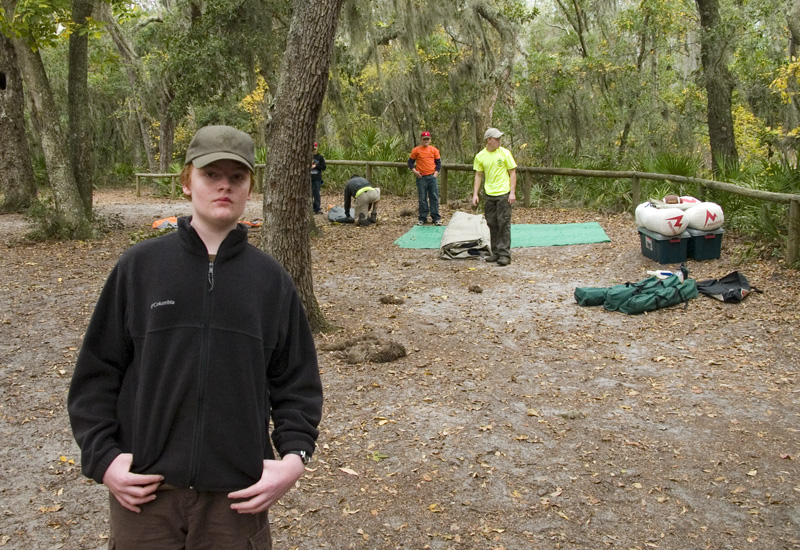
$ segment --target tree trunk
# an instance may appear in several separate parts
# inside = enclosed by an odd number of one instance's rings
[[[310,194],[310,176],[308,168],[311,162],[315,131],[327,85],[334,37],[343,0],[295,0],[282,71],[282,76],[271,125],[272,131],[267,139],[268,147],[267,168],[264,192],[264,227],[262,231],[262,248],[281,262],[294,279],[313,330],[320,331],[329,327],[314,296],[311,259],[309,210]]]
[[[790,36],[789,45],[787,55],[790,62],[795,61],[800,53],[800,0],[793,0],[786,15],[788,28]],[[785,135],[791,132],[800,125],[800,97],[797,80],[794,78],[789,78],[787,84],[787,91],[792,100],[787,106],[784,121]],[[798,138],[785,138],[792,141],[794,151],[797,151]],[[797,159],[795,158],[792,163],[797,164]]]
[[[153,144],[150,136],[149,125],[146,118],[143,101],[141,95],[146,88],[140,76],[141,72],[139,59],[135,51],[111,12],[110,6],[102,2],[99,7],[99,16],[105,23],[110,35],[116,46],[122,62],[131,91],[131,96],[138,125],[141,141],[147,158],[148,170],[152,173],[158,172],[158,165]]]
[[[498,34],[502,45],[500,62],[495,66],[492,60],[487,67],[491,70],[484,76],[481,96],[476,100],[475,116],[478,123],[474,129],[477,143],[485,145],[483,138],[484,131],[493,125],[495,107],[502,92],[509,90],[510,79],[512,75],[516,50],[516,34],[513,26],[503,14],[484,1],[479,1],[472,6],[479,21],[486,21]],[[484,54],[491,61],[492,56],[488,48]]]
[[[159,167],[160,173],[169,173],[172,160],[174,145],[174,136],[176,125],[175,121],[166,108],[164,108],[162,114],[160,126],[159,141]]]
[[[586,18],[579,2],[575,0],[570,1],[573,11],[561,0],[556,0],[561,10],[576,34],[579,40],[580,52],[582,57],[585,58],[589,57],[586,37]]]
[[[733,85],[731,76],[727,66],[728,54],[726,50],[727,40],[723,39],[720,21],[718,0],[696,0],[702,28],[701,43],[701,59],[703,67],[703,76],[707,97],[707,118],[712,159],[712,170],[715,177],[720,177],[721,170],[733,168],[738,165],[738,154],[735,142],[733,120],[731,109]]]
[[[36,190],[32,164],[32,159],[25,128],[23,87],[12,42],[4,34],[0,33],[0,133],[3,137],[3,144],[0,148],[0,189],[5,197],[0,205],[0,212],[21,212],[30,206],[36,198]]]
[[[93,173],[91,153],[92,137],[89,116],[88,71],[88,34],[81,32],[87,19],[92,15],[93,5],[91,0],[72,0],[72,16],[77,28],[70,34],[69,43],[68,94],[67,95],[70,155],[77,185],[86,214],[91,214],[92,209]]]
[[[617,158],[620,163],[624,162],[625,158],[627,144],[633,124],[636,119],[639,101],[639,97],[643,90],[639,87],[635,87],[634,96],[626,102],[627,111],[626,118],[620,138]],[[650,50],[647,46],[647,29],[649,25],[650,15],[646,13],[643,24],[643,29],[639,35],[638,51],[636,61],[637,74],[642,75],[646,53]],[[656,82],[656,75],[653,75],[653,81]],[[655,42],[652,49],[655,53]]]
[[[574,143],[573,154],[575,158],[580,158],[582,147],[582,141],[581,137],[584,131],[581,122],[580,110],[578,106],[578,101],[574,92],[573,92],[570,98],[569,110],[571,126],[573,131]]]
[[[38,51],[34,52],[24,39],[16,38],[13,42],[19,68],[33,107],[33,114],[38,120],[42,147],[49,180],[51,185],[56,215],[65,232],[75,238],[86,238],[92,235],[91,225],[85,211],[74,175],[69,150],[68,141],[61,125],[61,119],[43,63]],[[14,12],[16,1],[4,2],[7,14]]]

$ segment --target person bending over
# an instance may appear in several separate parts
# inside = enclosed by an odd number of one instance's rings
[[[366,226],[376,223],[377,219],[377,203],[380,199],[380,189],[372,187],[367,179],[358,175],[353,175],[345,186],[344,193],[344,209],[347,216],[349,217],[352,199],[355,217],[355,226]]]

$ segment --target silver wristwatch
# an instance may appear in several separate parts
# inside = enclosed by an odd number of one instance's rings
[[[301,450],[297,450],[295,451],[289,451],[283,456],[287,455],[292,454],[300,456],[301,460],[304,465],[308,464],[311,460],[311,456],[305,451]]]

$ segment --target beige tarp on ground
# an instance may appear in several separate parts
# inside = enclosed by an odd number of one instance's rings
[[[440,246],[440,253],[442,257],[447,259],[466,258],[480,258],[491,253],[490,242],[490,232],[484,216],[480,214],[476,215],[458,211],[454,213],[443,234]]]

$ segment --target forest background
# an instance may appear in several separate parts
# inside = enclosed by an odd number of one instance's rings
[[[314,137],[326,158],[404,161],[422,129],[430,131],[446,162],[471,163],[487,126],[497,126],[507,133],[504,142],[520,165],[644,171],[715,178],[754,188],[789,193],[800,191],[797,167],[798,87],[800,0],[592,1],[443,0],[435,3],[412,0],[340,0],[327,3],[338,18],[327,86]],[[80,0],[3,0],[0,117],[4,142],[0,162],[4,211],[27,210],[44,235],[81,236],[92,224],[92,189],[132,182],[134,172],[176,172],[192,134],[202,125],[220,123],[241,127],[256,138],[260,162],[266,161],[283,64],[307,63],[307,59],[285,59],[293,10],[303,2],[244,0],[170,0],[141,2]],[[531,200],[538,205],[580,205],[617,211],[631,208],[630,182],[538,176],[534,181]],[[780,255],[786,232],[786,204],[768,204],[720,194],[705,197],[724,205],[727,227],[752,235],[753,250]],[[383,170],[379,176],[382,189],[403,195],[414,186],[405,170]],[[451,172],[449,197],[457,199],[471,194],[472,174]],[[343,186],[352,169],[331,167],[325,175],[329,187]],[[647,197],[671,192],[698,194],[700,190],[648,183]],[[297,140],[298,156],[311,158],[310,142]],[[79,189],[80,203],[65,190]]]
[[[422,129],[431,131],[446,163],[471,163],[488,125],[498,126],[519,165],[635,170],[712,178],[764,190],[797,194],[798,65],[794,54],[800,39],[800,0],[566,2],[357,0],[98,2],[91,0],[0,0],[0,188],[3,211],[25,211],[39,236],[74,239],[69,242],[33,242],[3,224],[0,430],[6,434],[0,483],[5,488],[0,543],[4,548],[106,547],[106,495],[80,475],[65,409],[67,383],[88,317],[106,275],[139,228],[175,209],[175,202],[131,195],[134,172],[176,172],[194,130],[211,122],[235,125],[254,135],[264,164],[262,237],[291,239],[266,246],[296,277],[310,271],[309,167],[314,139],[328,159],[404,161]],[[510,272],[487,264],[432,261],[435,254],[391,246],[414,220],[401,212],[416,201],[392,196],[414,191],[409,170],[380,168],[372,174],[387,194],[378,228],[326,227],[315,241],[315,266],[326,318],[341,328],[316,335],[326,389],[326,413],[318,454],[305,482],[272,512],[278,543],[306,548],[526,548],[657,547],[666,548],[797,548],[797,377],[798,277],[779,260],[787,230],[786,205],[707,191],[726,211],[723,258],[691,264],[698,280],[740,269],[762,290],[737,306],[700,298],[689,307],[632,317],[577,307],[572,294],[575,286],[603,286],[642,275],[653,263],[641,255],[630,215],[631,181],[536,175],[531,198],[539,208],[515,210],[516,223],[602,222],[612,241],[606,245],[520,249]],[[406,345],[408,355],[389,365],[365,364],[352,350],[372,334]],[[445,216],[463,206],[473,175],[451,171]],[[326,173],[325,202],[336,200],[351,170],[332,166]],[[702,191],[674,184],[642,182],[645,198]],[[113,222],[122,205],[139,213],[100,240],[84,240]],[[313,324],[321,319],[309,279],[297,285]],[[779,258],[740,262],[740,250]],[[353,301],[353,281],[360,282],[364,300]],[[269,213],[289,226],[274,230]]]

